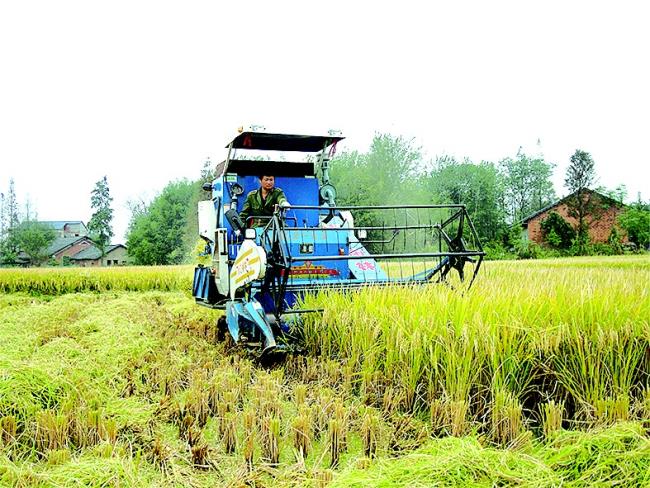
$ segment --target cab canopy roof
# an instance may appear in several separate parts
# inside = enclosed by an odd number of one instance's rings
[[[271,133],[250,131],[245,131],[236,136],[226,147],[234,149],[247,149],[252,150],[277,151],[318,152],[343,139],[345,137],[330,135],[302,135]]]
[[[216,167],[217,175],[222,175],[226,173],[235,173],[242,176],[254,175],[297,176],[315,176],[316,164],[311,161],[288,161],[283,157],[273,160],[268,157],[251,157],[250,153],[246,156],[235,157],[230,150],[240,150],[316,153],[322,151],[344,139],[341,135],[303,135],[271,133],[250,130],[241,132],[225,147],[229,149],[228,158]]]

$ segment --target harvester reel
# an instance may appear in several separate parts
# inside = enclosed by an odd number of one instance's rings
[[[464,213],[460,212],[459,214],[459,223],[456,235],[453,239],[441,228],[438,229],[443,239],[446,243],[450,253],[462,253],[467,252],[467,248],[463,239],[464,223]],[[452,268],[457,271],[461,282],[464,282],[465,275],[464,270],[465,264],[469,262],[473,263],[477,262],[470,256],[455,256],[451,255],[446,258],[447,260],[441,273],[439,281],[445,281],[448,274]]]

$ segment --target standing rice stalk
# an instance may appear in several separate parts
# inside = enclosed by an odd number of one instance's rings
[[[445,432],[449,425],[448,418],[448,411],[447,406],[444,400],[440,398],[436,398],[429,401],[430,409],[430,419],[431,431],[434,436],[441,436]]]
[[[0,440],[3,446],[7,447],[14,443],[16,439],[17,433],[17,422],[15,416],[5,416],[0,419]]]
[[[563,342],[554,356],[552,363],[558,379],[562,385],[574,398],[578,405],[577,418],[595,424],[609,424],[617,420],[624,420],[629,417],[630,411],[629,392],[633,390],[634,380],[645,353],[643,344],[648,342],[632,336],[633,330],[628,327],[618,330],[595,327],[589,331],[579,331],[571,328],[567,333],[567,339]]]
[[[330,467],[333,468],[337,467],[339,463],[341,451],[341,446],[340,442],[342,435],[342,426],[340,420],[335,417],[328,422],[328,435],[330,458]]]
[[[551,400],[542,405],[541,414],[543,434],[545,439],[551,439],[562,429],[562,425],[564,414],[564,402],[556,402],[555,400]]]
[[[281,422],[279,418],[274,416],[266,416],[262,422],[262,447],[262,457],[266,462],[272,466],[277,466],[279,463]]]
[[[298,462],[303,462],[309,455],[311,451],[312,437],[312,423],[310,409],[303,407],[293,421],[291,426],[293,434],[293,444]]]
[[[187,440],[189,431],[194,423],[194,418],[188,414],[184,416],[179,424],[179,438],[182,439]]]
[[[154,464],[165,473],[171,456],[171,450],[162,440],[158,435],[154,439],[151,449],[151,459]]]
[[[69,449],[55,449],[57,450],[52,450],[47,453],[47,465],[52,466],[62,465],[68,463],[71,459],[71,453]]]
[[[379,442],[381,421],[379,415],[369,410],[364,415],[362,420],[361,431],[363,442],[364,455],[368,458],[376,458]]]
[[[294,400],[298,409],[303,406],[306,402],[307,394],[307,385],[303,384],[297,384],[294,388]]]
[[[345,406],[341,401],[337,401],[334,405],[333,412],[333,417],[338,421],[340,426],[339,443],[339,447],[341,452],[347,451],[348,445],[348,412]]]
[[[93,446],[99,443],[103,436],[103,427],[101,411],[98,409],[91,409],[86,412],[85,421],[85,435],[84,446]]]
[[[522,411],[522,405],[512,393],[503,389],[499,389],[494,394],[491,416],[491,434],[493,441],[502,446],[507,446],[511,444],[524,433],[524,429]]]
[[[334,396],[330,389],[324,389],[319,393],[320,397],[315,405],[314,432],[316,439],[320,439],[323,433],[327,431],[329,419],[331,418],[334,402]]]
[[[228,412],[225,416],[223,420],[224,426],[223,441],[224,451],[228,454],[233,454],[235,451],[237,446],[236,425],[236,418],[234,413]]]
[[[51,410],[44,410],[36,414],[36,445],[38,450],[43,453],[47,450],[57,450],[67,447],[69,422],[67,416],[58,414]]]
[[[615,397],[610,397],[602,399],[598,399],[594,401],[593,410],[596,423],[600,425],[612,425],[619,421],[625,421],[629,419],[630,415],[630,405],[629,396],[626,394],[622,394]]]
[[[248,409],[243,411],[243,432],[244,430],[243,449],[244,461],[249,472],[253,470],[255,446],[255,425],[256,413],[253,409]]]
[[[315,488],[325,488],[334,480],[333,472],[328,469],[323,470],[314,470],[312,477],[315,483]]]
[[[469,431],[470,424],[468,419],[469,405],[468,401],[463,399],[464,400],[449,401],[446,406],[448,411],[447,416],[449,420],[450,430],[450,434],[455,437],[461,437]]]
[[[646,386],[642,391],[639,399],[636,406],[637,416],[644,424],[646,428],[650,431],[650,386]]]
[[[209,449],[207,444],[202,440],[190,448],[193,466],[200,469],[209,469],[208,454]]]

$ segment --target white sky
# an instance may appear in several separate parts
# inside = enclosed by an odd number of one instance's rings
[[[89,220],[91,190],[98,179],[107,174],[115,211],[115,242],[123,241],[129,218],[128,199],[150,199],[172,179],[197,177],[205,157],[220,162],[226,145],[241,124],[262,124],[271,130],[292,130],[303,133],[339,128],[349,138],[338,148],[366,150],[375,131],[414,137],[430,157],[444,153],[494,161],[516,154],[519,145],[534,153],[538,137],[547,160],[556,162],[556,192],[563,194],[563,177],[570,155],[579,147],[593,155],[600,183],[610,189],[622,183],[628,187],[628,199],[650,199],[650,157],[647,144],[650,133],[650,6],[647,2],[541,1],[486,2],[344,1],[110,1],[0,1],[0,190],[5,191],[12,176],[21,202],[28,196],[42,220]]]

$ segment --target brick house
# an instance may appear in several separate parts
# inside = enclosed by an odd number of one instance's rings
[[[70,257],[70,263],[83,267],[111,266],[126,265],[128,261],[128,255],[126,246],[122,244],[116,244],[114,245],[110,245],[106,248],[106,252],[103,258],[101,256],[101,251],[97,247],[93,246],[84,249]]]
[[[52,227],[56,234],[56,237],[67,238],[88,236],[88,230],[85,224],[81,221],[40,221],[40,223]]]
[[[64,257],[71,257],[83,250],[93,246],[93,242],[86,235],[81,237],[58,237],[47,247],[47,255],[60,263]]]
[[[588,192],[588,196],[598,208],[597,214],[585,216],[589,227],[589,234],[591,243],[606,243],[614,226],[624,235],[618,224],[618,217],[625,209],[625,205],[598,192],[588,189],[583,191]],[[522,224],[523,230],[523,236],[526,240],[541,244],[545,243],[544,236],[541,225],[551,212],[556,212],[576,230],[578,223],[576,218],[569,216],[569,208],[566,201],[575,194],[571,194],[523,219]]]

